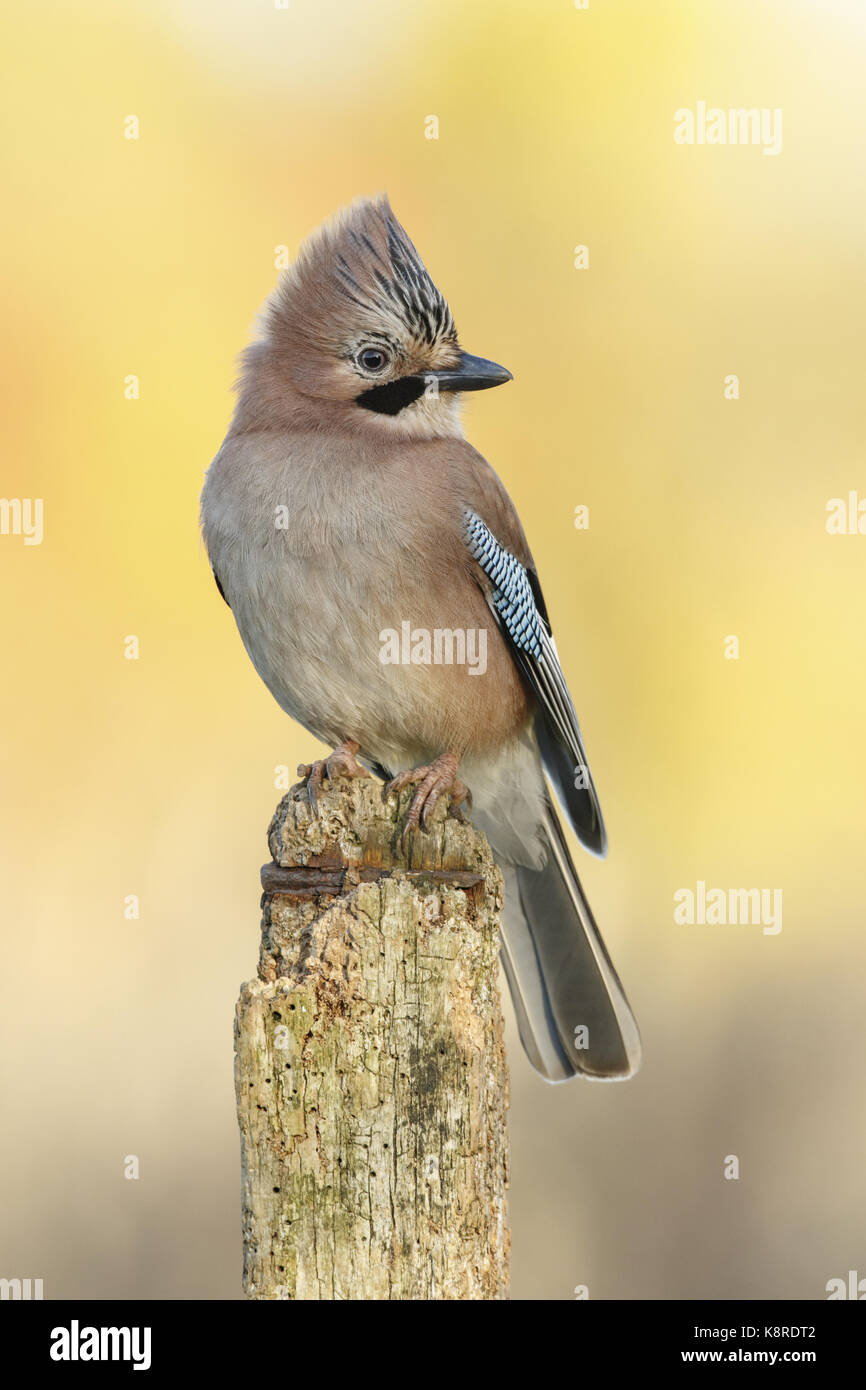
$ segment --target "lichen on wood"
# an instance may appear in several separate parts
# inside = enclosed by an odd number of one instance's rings
[[[235,1022],[235,1074],[242,1145],[244,1290],[256,1299],[497,1299],[507,1297],[509,1237],[506,1221],[508,1085],[497,974],[502,883],[484,836],[437,806],[428,833],[412,833],[405,853],[400,836],[412,789],[384,801],[381,785],[373,779],[338,780],[319,795],[319,816],[313,816],[304,787],[294,787],[278,805],[267,836],[273,863],[265,867],[260,977],[242,986]]]

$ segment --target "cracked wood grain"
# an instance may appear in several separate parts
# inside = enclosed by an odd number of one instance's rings
[[[262,871],[264,894],[259,978],[242,986],[235,1022],[235,1076],[242,1151],[244,1290],[253,1299],[501,1299],[507,1297],[509,1234],[506,1219],[508,1086],[497,972],[502,884],[484,836],[436,808],[429,834],[415,834],[404,855],[399,836],[412,789],[384,803],[378,782],[340,779],[321,793],[318,818],[312,817],[303,787],[292,788],[277,808],[267,836],[273,862]]]

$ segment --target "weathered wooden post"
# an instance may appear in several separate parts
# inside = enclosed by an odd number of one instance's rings
[[[278,805],[268,836],[273,862],[261,870],[264,894],[259,978],[243,985],[235,1017],[235,1075],[242,1150],[244,1290],[255,1299],[501,1299],[507,1297],[509,1234],[506,1222],[508,1084],[497,973],[501,879],[484,836],[436,808],[429,833],[412,835],[404,853],[400,833],[412,789],[383,801],[381,784],[371,779],[339,780],[319,794],[319,818],[313,818],[303,786],[294,787]]]

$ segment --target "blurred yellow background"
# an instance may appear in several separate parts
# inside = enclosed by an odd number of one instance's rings
[[[239,1157],[232,1083],[232,1018],[239,982],[255,974],[265,830],[277,799],[273,768],[312,758],[317,745],[282,714],[255,673],[216,589],[197,533],[198,491],[230,417],[234,360],[275,277],[274,259],[352,197],[384,190],[451,304],[465,347],[508,365],[515,384],[468,402],[465,431],[496,467],[519,507],[537,561],[604,806],[612,847],[607,862],[577,861],[644,1034],[645,1068],[631,1084],[548,1087],[528,1067],[511,1024],[513,1296],[568,1300],[582,1283],[594,1298],[824,1298],[827,1279],[866,1269],[864,1237],[864,660],[866,537],[826,533],[826,502],[866,487],[863,448],[865,6],[858,0],[734,0],[730,3],[495,0],[339,0],[166,0],[146,6],[46,3],[7,15],[3,90],[5,497],[44,498],[44,543],[1,535],[4,755],[0,1073],[0,1277],[43,1277],[46,1297],[234,1298],[240,1295]],[[673,893],[697,883],[783,889],[784,928],[675,926]],[[707,105],[783,109],[783,151],[675,144],[674,111]],[[574,269],[574,246],[589,247],[589,269]],[[140,895],[140,920],[123,916],[129,894]],[[725,660],[726,636],[739,636],[740,660]],[[139,637],[140,659],[124,659],[124,638]],[[739,1181],[722,1176],[729,1154],[740,1158]],[[140,1158],[140,1180],[123,1178],[129,1154]],[[590,507],[587,532],[572,524],[578,504]],[[727,375],[739,376],[740,399],[725,399]],[[129,375],[140,378],[140,399],[124,399]]]

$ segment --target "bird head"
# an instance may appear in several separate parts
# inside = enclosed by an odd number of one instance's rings
[[[248,370],[266,366],[272,378],[268,394],[272,401],[281,384],[291,394],[294,418],[305,417],[319,428],[344,427],[422,437],[461,434],[456,406],[461,392],[490,388],[511,379],[511,373],[496,364],[462,351],[448,304],[431,279],[416,250],[384,198],[358,200],[308,238],[264,309],[262,339],[247,354]]]

